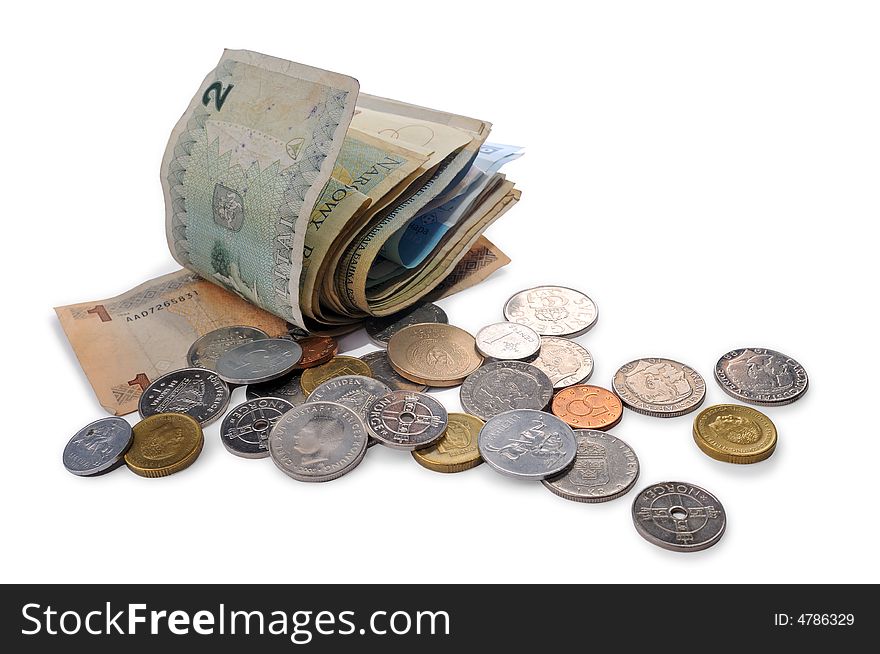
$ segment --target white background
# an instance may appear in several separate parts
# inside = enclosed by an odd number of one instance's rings
[[[89,8],[82,3],[22,3],[4,10],[2,49],[2,219],[5,307],[2,325],[2,580],[29,582],[341,582],[655,582],[876,582],[878,428],[875,366],[880,118],[878,10],[872,2],[754,2],[481,3],[249,2],[114,4]],[[728,512],[728,532],[716,547],[698,554],[674,554],[649,545],[632,528],[631,495],[599,506],[566,502],[536,484],[505,479],[486,466],[448,476],[422,469],[405,453],[375,447],[355,472],[329,484],[298,484],[270,463],[230,457],[218,440],[218,423],[207,428],[205,450],[193,468],[166,479],[143,480],[123,468],[98,479],[77,479],[61,466],[61,449],[78,428],[103,414],[52,312],[52,306],[109,297],[176,267],[166,248],[159,164],[170,130],[224,47],[251,49],[356,76],[363,91],[490,120],[493,140],[527,146],[527,156],[504,170],[523,189],[523,201],[487,232],[513,259],[512,265],[480,286],[441,303],[453,322],[471,331],[500,318],[503,303],[515,290],[541,283],[567,284],[588,292],[601,308],[598,326],[579,340],[596,356],[594,383],[608,385],[617,366],[639,356],[667,356],[693,365],[708,379],[707,405],[728,400],[710,375],[717,357],[734,347],[761,346],[780,349],[805,365],[812,381],[807,397],[791,406],[766,410],[779,429],[779,448],[769,461],[748,467],[718,463],[699,452],[690,435],[693,415],[667,421],[628,413],[613,433],[634,446],[642,465],[639,487],[661,480],[693,481],[716,493]],[[359,334],[341,343],[358,354],[370,349]],[[450,410],[459,410],[457,389],[439,395]]]

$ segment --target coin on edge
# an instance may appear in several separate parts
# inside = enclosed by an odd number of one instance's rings
[[[545,409],[553,396],[553,387],[551,381],[541,370],[530,364],[518,361],[492,361],[477,369],[465,379],[460,389],[460,402],[465,411],[485,420],[504,412],[516,409]]]
[[[695,418],[693,428],[693,437],[698,447],[710,457],[720,461],[739,464],[749,464],[762,461],[772,456],[777,444],[777,431],[772,421],[765,415],[756,409],[741,405],[722,404],[711,406],[700,412]]]
[[[388,357],[392,366],[399,374],[412,381],[436,387],[454,386],[460,384],[483,363],[483,357],[477,352],[474,337],[465,330],[449,324],[412,324],[393,335],[388,344]]]
[[[681,552],[698,551],[706,549],[719,541],[726,529],[726,514],[718,498],[708,491],[696,485],[684,482],[661,482],[645,488],[635,497],[632,508],[632,517],[636,529],[641,536],[650,542],[665,549]]]
[[[808,388],[808,376],[803,366],[789,356],[776,351],[763,348],[744,348],[730,351],[721,357],[714,369],[715,378],[727,394],[741,401],[764,406],[778,406],[792,403],[804,395]]]
[[[539,480],[561,473],[571,465],[575,458],[577,450],[577,441],[571,428],[557,417],[538,410],[521,409],[503,413],[489,419],[481,430],[478,441],[481,456],[493,469],[502,474],[522,479]]]
[[[301,372],[296,371],[287,375],[271,381],[258,384],[251,384],[246,387],[246,398],[250,400],[262,397],[277,397],[285,400],[296,406],[303,404],[307,398],[306,394],[303,390],[301,384]]]
[[[193,417],[180,413],[163,413],[150,416],[139,422],[133,428],[133,441],[124,458],[127,466],[131,471],[140,476],[150,478],[164,477],[180,471],[190,466],[198,457],[203,448],[204,438],[200,424]]]
[[[661,358],[643,358],[625,364],[614,374],[612,387],[627,408],[649,416],[666,418],[681,416],[694,410],[702,404],[705,398],[706,389],[704,378],[691,367],[673,360]]]
[[[574,428],[578,429],[605,430],[611,429],[620,422],[623,414],[623,405],[619,397],[609,390],[601,387],[592,385],[578,384],[562,389],[554,396],[551,406],[552,413]]]
[[[246,326],[228,326],[213,330],[198,338],[191,346],[187,354],[187,360],[189,367],[197,367],[215,370],[216,363],[219,357],[227,351],[242,344],[269,338],[268,334],[257,328]]]
[[[574,341],[565,338],[549,336],[542,336],[540,352],[537,358],[529,362],[543,371],[551,380],[555,389],[560,389],[569,386],[586,382],[593,373],[594,361],[590,352],[585,348]]]
[[[336,355],[338,351],[338,343],[336,339],[330,336],[308,336],[297,340],[296,342],[302,349],[302,355],[299,361],[296,365],[296,369],[304,369],[314,367],[326,363]]]
[[[633,487],[639,476],[639,462],[635,453],[627,443],[607,433],[591,429],[579,429],[574,431],[577,441],[577,452],[574,463],[566,472],[549,479],[542,480],[542,484],[555,494],[569,500],[588,503],[599,503],[616,499],[627,493]]]
[[[541,338],[531,327],[513,322],[500,322],[488,325],[479,330],[475,336],[476,347],[479,353],[485,357],[500,360],[512,360],[521,361],[528,360],[537,355],[541,347]]]
[[[367,426],[371,435],[382,444],[392,448],[411,451],[432,445],[442,437],[447,425],[448,419],[447,411],[439,401],[427,394],[407,391],[393,391],[372,402],[367,410]]]
[[[417,392],[422,392],[428,388],[426,384],[422,384],[410,381],[398,373],[392,368],[385,350],[378,350],[363,355],[359,358],[369,365],[372,373],[372,376],[385,384],[392,390],[405,390]]]
[[[402,311],[389,316],[379,317],[372,317],[366,320],[364,327],[368,336],[373,343],[381,347],[386,347],[392,336],[402,329],[413,324],[426,323],[448,323],[448,317],[444,310],[435,304],[429,302],[427,303],[417,304]]]
[[[293,370],[302,357],[303,351],[298,343],[285,339],[275,338],[255,341],[237,346],[221,355],[215,366],[217,373],[223,380],[233,384],[253,384],[265,382],[284,376]]]
[[[90,423],[78,431],[69,441],[64,449],[62,459],[64,467],[71,473],[80,476],[95,476],[113,469],[122,463],[124,455],[130,446],[133,438],[133,432],[130,425],[125,419],[118,417],[106,417]]]
[[[520,291],[509,298],[504,307],[503,312],[506,320],[528,326],[542,336],[552,336],[575,337],[584,333],[594,326],[598,317],[598,309],[593,300],[581,292],[570,288],[558,286],[540,286]]]
[[[434,444],[426,448],[410,452],[414,459],[423,466],[436,472],[447,473],[454,473],[464,471],[475,467],[483,462],[478,450],[478,434],[485,422],[474,416],[463,413],[449,413],[447,427],[440,439]]]
[[[217,373],[203,368],[185,368],[170,372],[153,381],[141,395],[138,406],[140,417],[146,418],[156,414],[177,413],[189,415],[205,426],[220,418],[229,403],[230,389]]]
[[[294,408],[293,404],[283,399],[275,397],[264,397],[249,400],[233,408],[223,421],[220,430],[220,438],[228,452],[244,458],[264,458],[269,456],[268,445],[268,437],[274,424],[288,411]]]
[[[329,402],[315,402],[296,407],[282,416],[274,426],[269,437],[269,453],[275,465],[288,476],[302,482],[324,482],[334,480],[351,471],[362,461],[367,447],[367,434],[360,416],[353,410],[340,404]]]
[[[309,396],[320,384],[336,377],[351,375],[372,376],[369,365],[357,358],[345,355],[337,355],[324,364],[305,370],[300,380],[303,391]]]

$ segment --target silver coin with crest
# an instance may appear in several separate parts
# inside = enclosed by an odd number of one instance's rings
[[[541,336],[550,336],[574,337],[584,333],[594,326],[598,317],[598,308],[591,298],[579,291],[562,286],[541,286],[521,291],[512,296],[505,304],[503,312],[506,319],[530,327]]]
[[[644,489],[635,497],[632,507],[632,516],[635,527],[639,534],[651,543],[668,550],[683,552],[703,550],[717,543],[724,533],[726,526],[726,513],[718,498],[708,491],[691,483],[674,481],[657,483]]]
[[[284,376],[270,381],[258,384],[251,384],[246,387],[246,398],[250,400],[262,397],[277,397],[286,400],[296,407],[306,402],[307,397],[301,385],[300,380],[302,371],[296,371]]]
[[[220,430],[221,441],[228,451],[234,455],[246,458],[264,458],[269,456],[268,438],[272,428],[285,413],[294,408],[290,402],[276,397],[265,397],[246,401],[232,409],[223,420]]]
[[[367,409],[375,400],[391,392],[390,388],[379,380],[360,375],[345,375],[332,378],[321,384],[308,396],[307,402],[323,401],[336,402],[344,405],[354,410],[367,422]],[[372,446],[377,442],[371,437],[368,446]]]
[[[575,341],[560,337],[542,336],[540,352],[537,358],[529,362],[534,366],[542,370],[550,379],[555,390],[586,382],[592,374],[594,367],[593,357],[589,351]]]
[[[514,360],[519,361],[530,360],[537,354],[541,347],[541,338],[533,329],[528,326],[509,321],[490,324],[479,330],[475,336],[477,350],[485,357],[497,360]]]
[[[573,430],[557,417],[541,411],[529,409],[521,409],[502,413],[488,420],[481,430],[478,441],[479,451],[486,463],[499,473],[521,479],[540,480],[559,474],[568,468],[574,460],[577,452],[577,442]]]
[[[699,407],[705,399],[706,389],[704,378],[691,367],[670,359],[660,358],[643,358],[627,363],[616,372],[613,378],[613,389],[626,407],[636,412],[655,417],[677,417],[688,413]]]
[[[215,372],[202,368],[184,368],[166,374],[153,381],[141,395],[138,406],[139,414],[143,418],[162,413],[183,413],[193,418],[203,426],[210,424],[219,418],[227,407],[230,396],[229,386]]]
[[[303,351],[298,343],[284,339],[263,339],[240,345],[222,354],[216,363],[215,369],[222,379],[233,384],[256,384],[279,378],[291,372],[302,357]]]
[[[194,342],[187,353],[187,359],[189,367],[198,367],[215,370],[216,363],[220,356],[227,351],[242,344],[268,338],[268,334],[259,329],[247,326],[230,326],[219,328],[205,334]]]
[[[439,401],[427,394],[408,391],[393,391],[373,401],[367,410],[367,426],[371,435],[382,444],[392,448],[411,451],[427,447],[438,441],[443,435],[447,426],[448,416],[445,408]]]
[[[573,465],[560,475],[548,479],[542,480],[542,484],[555,494],[569,500],[588,503],[597,503],[609,501],[620,497],[625,494],[633,487],[639,476],[639,461],[633,450],[623,441],[608,433],[596,430],[585,429],[574,431],[577,442],[577,452]]]
[[[393,315],[382,317],[374,317],[367,319],[364,326],[369,339],[381,347],[387,347],[388,342],[393,335],[405,327],[415,324],[426,323],[448,323],[448,318],[444,310],[435,304],[429,302],[427,303],[417,304]]]
[[[71,473],[80,476],[93,476],[110,471],[122,463],[125,453],[131,445],[133,434],[130,424],[121,417],[106,417],[93,422],[80,429],[70,440],[64,449],[62,459],[64,467]]]
[[[541,370],[530,364],[517,361],[492,361],[479,368],[465,379],[460,389],[460,400],[463,408],[469,413],[485,420],[504,412],[516,409],[531,409],[542,410],[548,405],[553,395],[553,386],[551,380]]]
[[[722,356],[715,366],[715,378],[727,394],[741,401],[764,406],[778,406],[791,403],[802,397],[807,390],[809,383],[808,376],[804,367],[792,358],[780,352],[764,348],[743,348],[730,351]]]
[[[427,385],[416,383],[405,378],[398,373],[392,368],[385,350],[380,350],[367,353],[359,358],[369,366],[374,378],[384,383],[392,390],[404,390],[417,392],[421,392],[427,389]]]
[[[294,408],[283,415],[276,423],[269,435],[269,453],[275,465],[287,475],[299,481],[310,482],[326,482],[337,478],[351,471],[362,461],[367,447],[367,434],[360,415],[351,409],[340,404],[328,402],[313,402]]]

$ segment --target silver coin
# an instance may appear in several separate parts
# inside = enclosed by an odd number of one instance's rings
[[[231,326],[220,328],[207,333],[195,341],[191,346],[187,354],[188,367],[197,367],[215,370],[217,360],[225,352],[239,345],[268,338],[268,334],[256,328],[245,326]]]
[[[307,402],[323,401],[334,402],[345,405],[359,413],[366,423],[367,419],[367,409],[377,399],[391,392],[390,388],[379,380],[360,375],[345,375],[332,378],[321,384],[309,395]]]
[[[368,336],[373,342],[381,347],[386,347],[391,337],[403,328],[414,324],[425,323],[448,323],[448,318],[444,310],[431,302],[415,305],[401,312],[385,317],[375,317],[367,319],[364,326]]]
[[[541,347],[541,338],[531,327],[513,322],[501,322],[488,325],[479,330],[475,336],[476,348],[483,356],[497,360],[513,360],[520,361],[532,359],[537,355]]]
[[[301,385],[300,378],[303,371],[296,371],[284,376],[270,381],[258,384],[251,384],[246,387],[246,397],[248,400],[255,399],[262,397],[277,397],[285,400],[296,406],[302,405],[306,401],[307,397]]]
[[[289,401],[275,397],[263,397],[244,402],[233,409],[223,420],[220,431],[221,442],[231,454],[247,458],[264,458],[269,456],[268,438],[272,428],[283,415],[294,407]]]
[[[140,397],[138,408],[140,416],[144,418],[161,413],[183,413],[193,418],[203,426],[210,424],[219,418],[227,407],[230,396],[230,389],[217,373],[203,368],[184,368],[163,375],[150,384]]]
[[[503,312],[506,320],[528,326],[542,336],[554,336],[573,337],[583,334],[595,325],[598,317],[598,308],[591,298],[576,290],[559,286],[541,286],[521,291],[512,296],[505,304]]]
[[[500,473],[521,479],[540,480],[559,474],[568,468],[574,460],[577,452],[577,442],[573,430],[557,417],[541,411],[529,409],[520,409],[499,414],[488,420],[480,432],[478,443],[480,453],[487,464]]]
[[[706,391],[705,382],[702,376],[689,366],[669,359],[659,358],[643,358],[627,363],[616,372],[613,378],[613,389],[625,406],[636,412],[655,417],[677,417],[693,411],[703,403]]]
[[[360,415],[351,409],[340,404],[328,402],[315,402],[292,408],[277,421],[269,436],[269,453],[275,465],[285,473],[296,480],[308,482],[323,482],[335,479],[349,472],[357,466],[363,458],[367,448],[367,434]]]
[[[569,500],[588,503],[606,502],[620,497],[628,492],[638,479],[640,467],[637,456],[627,443],[605,432],[587,429],[573,431],[577,440],[577,453],[572,467],[560,475],[549,479],[542,480],[542,484],[555,494]]]
[[[726,516],[723,506],[713,494],[698,486],[684,482],[661,482],[643,489],[635,498],[632,508],[632,516],[637,531],[649,542],[669,550],[682,552],[703,550],[717,543],[723,534],[726,526]]]
[[[541,336],[541,347],[538,357],[530,363],[544,372],[550,379],[555,389],[560,389],[573,385],[584,383],[591,377],[594,367],[594,359],[589,351],[574,341],[565,338],[548,336]]]
[[[93,422],[80,429],[69,441],[64,449],[62,459],[64,467],[73,474],[80,476],[94,476],[110,470],[121,464],[125,453],[131,445],[133,434],[130,424],[121,417],[106,417]]]
[[[447,426],[448,418],[446,410],[441,403],[430,395],[408,391],[392,391],[372,403],[368,408],[367,426],[371,435],[382,444],[392,448],[410,451],[427,447],[438,441],[443,435]]]
[[[466,412],[485,420],[504,412],[516,409],[531,409],[542,410],[548,405],[553,395],[553,386],[550,379],[541,370],[530,364],[517,361],[493,361],[482,366],[466,378],[460,389],[460,402]]]
[[[254,384],[269,381],[283,376],[292,371],[303,355],[302,347],[296,342],[284,339],[263,339],[238,346],[222,354],[216,363],[216,371],[225,381],[235,384]]]
[[[809,380],[805,369],[794,359],[777,351],[764,348],[744,348],[730,351],[721,357],[715,367],[715,378],[727,394],[741,401],[764,406],[778,406],[791,403],[802,397],[808,388]]]
[[[409,380],[400,375],[391,367],[386,350],[380,350],[378,351],[370,352],[360,357],[370,368],[374,378],[384,383],[392,390],[404,390],[408,391],[421,392],[427,389],[427,385],[417,383]]]

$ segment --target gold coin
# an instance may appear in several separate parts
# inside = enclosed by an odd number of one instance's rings
[[[411,454],[418,463],[431,470],[443,473],[451,473],[460,472],[474,467],[483,462],[478,449],[478,435],[484,424],[479,418],[465,413],[449,413],[447,427],[442,437],[435,444],[428,448],[414,451]]]
[[[196,420],[187,415],[176,413],[164,413],[150,416],[133,426],[133,440],[130,448],[125,455],[125,463],[132,472],[144,477],[154,478],[166,476],[185,469],[194,462],[202,450],[204,439],[202,428]]]
[[[354,357],[341,355],[334,357],[325,363],[305,370],[301,377],[300,382],[304,392],[309,395],[322,383],[333,378],[345,375],[359,375],[373,377],[370,367],[363,361]]]
[[[742,464],[754,463],[767,459],[774,452],[777,442],[777,431],[771,420],[765,415],[752,407],[730,404],[722,404],[708,407],[697,415],[694,421],[693,434],[696,443],[704,453],[715,459],[726,462]]]
[[[436,323],[418,323],[404,328],[394,334],[388,342],[387,351],[390,364],[398,373],[414,382],[436,387],[454,386],[460,384],[483,363],[483,358],[477,351],[474,337],[463,329],[448,324]]]

